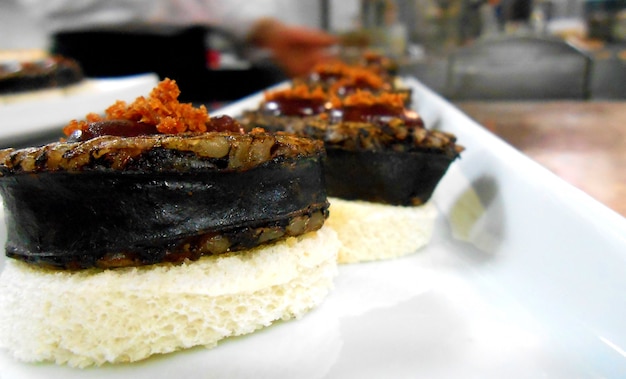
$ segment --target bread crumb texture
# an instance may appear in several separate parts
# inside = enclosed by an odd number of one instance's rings
[[[342,244],[338,257],[339,264],[391,259],[407,255],[413,253],[430,242],[434,228],[434,223],[438,213],[436,208],[431,202],[418,206],[398,206],[362,201],[351,201],[335,198],[329,198],[330,206],[329,210],[330,214],[326,224],[335,230]]]
[[[274,321],[298,318],[322,302],[332,288],[334,278],[337,274],[337,254],[340,244],[334,231],[326,226],[316,232],[245,252],[203,258],[198,261],[177,265],[164,264],[147,267],[73,272],[46,270],[9,259],[0,277],[0,348],[6,349],[17,359],[28,362],[49,361],[76,367],[138,361],[155,354],[162,354],[196,346],[214,347],[222,338],[246,334],[270,325]]]

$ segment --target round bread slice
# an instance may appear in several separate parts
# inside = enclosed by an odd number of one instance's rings
[[[345,200],[329,196],[330,206],[330,215],[325,224],[335,230],[342,244],[338,256],[338,262],[342,264],[389,259],[400,257],[413,253],[430,242],[433,233],[435,220],[438,213],[436,208],[431,202],[418,206],[400,206],[357,200]]]
[[[196,346],[214,347],[222,338],[246,334],[267,326],[278,320],[298,318],[322,302],[332,288],[333,279],[337,274],[337,254],[340,244],[334,231],[326,226],[317,231],[241,252],[203,257],[196,261],[176,265],[167,263],[149,266],[103,270],[61,271],[32,266],[16,260],[8,260],[0,278],[0,347],[6,349],[17,359],[30,362],[48,361],[80,367],[141,360],[150,356]]]

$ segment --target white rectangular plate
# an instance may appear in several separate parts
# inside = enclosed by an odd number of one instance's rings
[[[455,108],[415,80],[406,79],[413,89],[415,107],[423,116],[428,126],[453,132],[467,149],[453,165],[435,192],[434,201],[440,213],[432,243],[415,254],[391,261],[341,266],[335,287],[326,302],[302,319],[279,323],[250,335],[223,341],[214,349],[197,348],[136,363],[79,370],[47,364],[25,364],[14,361],[5,353],[0,353],[0,378],[315,378],[623,378],[626,373],[626,220],[550,173],[480,127]],[[215,113],[235,114],[258,105],[260,93]]]

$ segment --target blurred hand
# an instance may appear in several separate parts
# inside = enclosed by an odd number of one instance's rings
[[[329,48],[338,42],[337,38],[321,30],[299,26],[291,26],[274,19],[262,19],[257,22],[253,28],[250,37],[250,42],[259,47],[269,49],[280,67],[289,75],[293,77],[309,73],[316,64],[330,58]]]

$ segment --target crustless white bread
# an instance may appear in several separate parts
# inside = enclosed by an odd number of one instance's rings
[[[433,232],[437,211],[436,207],[431,202],[420,206],[399,206],[363,201],[344,200],[336,198],[329,198],[330,204],[330,215],[326,224],[336,231],[342,244],[338,257],[339,263],[351,263],[389,259],[403,256],[415,252],[430,242]]]
[[[31,362],[48,361],[79,367],[140,360],[150,356],[196,346],[214,347],[222,338],[250,333],[276,321],[300,317],[323,301],[332,287],[333,280],[337,273],[337,254],[339,242],[334,231],[326,226],[317,231],[243,252],[204,257],[197,261],[176,265],[166,264],[111,270],[58,271],[31,266],[16,260],[8,260],[0,278],[0,345],[18,359]]]

